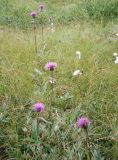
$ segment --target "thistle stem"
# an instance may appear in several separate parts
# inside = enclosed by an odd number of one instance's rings
[[[43,15],[41,13],[41,32],[42,38],[42,42],[44,42],[44,30],[43,19]]]
[[[87,153],[88,156],[88,160],[91,160],[91,156],[90,145],[89,137],[87,128],[85,129],[83,130],[85,130],[86,138],[86,146],[88,154]]]
[[[37,56],[37,43],[36,30],[36,26],[35,19],[33,19],[33,24],[34,36],[35,48],[35,52]]]
[[[44,42],[44,29],[43,24],[42,22],[41,26],[42,38],[42,42]]]
[[[51,93],[50,102],[49,115],[49,120],[51,120],[51,116],[52,108],[53,99],[54,91],[53,83],[54,75],[54,71],[52,69],[51,73],[51,77],[52,81],[51,86]]]
[[[49,113],[49,121],[51,122],[51,116],[52,111],[53,99],[54,91],[53,84],[53,80],[54,74],[52,69],[51,74],[52,81],[51,88],[51,93],[50,100]],[[51,127],[52,123],[51,123],[50,124],[50,136],[51,134]]]

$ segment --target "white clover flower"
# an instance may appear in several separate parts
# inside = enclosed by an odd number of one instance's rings
[[[113,53],[113,56],[116,57],[118,56],[118,54],[117,53]]]
[[[76,70],[73,72],[73,76],[77,76],[82,75],[82,72],[80,70]]]
[[[80,60],[81,59],[81,55],[80,51],[76,51],[76,58]]]
[[[118,64],[118,57],[117,55],[115,62],[114,60],[115,64]]]

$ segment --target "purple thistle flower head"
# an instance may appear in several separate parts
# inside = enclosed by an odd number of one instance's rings
[[[77,127],[80,128],[87,129],[90,123],[90,120],[86,117],[81,117],[77,119]]]
[[[57,69],[57,63],[53,62],[48,62],[45,66],[45,70],[48,70],[53,71],[56,67]]]
[[[35,18],[37,15],[38,14],[34,11],[32,11],[31,14],[32,18]]]
[[[33,110],[37,112],[43,112],[45,108],[45,105],[42,103],[37,103],[33,105]]]
[[[45,4],[41,4],[40,6],[39,4],[39,9],[41,12],[44,11],[45,6],[43,5]]]

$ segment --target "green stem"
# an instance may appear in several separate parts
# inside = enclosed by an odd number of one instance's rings
[[[44,28],[43,21],[43,17],[41,13],[41,32],[42,38],[42,42],[44,42]]]
[[[54,90],[53,81],[54,75],[54,71],[51,71],[51,76],[52,80],[51,87],[51,95],[50,100],[49,113],[49,120],[51,123],[51,119],[52,109],[53,102]],[[50,136],[51,134],[51,128],[52,122],[50,125]]]
[[[85,130],[86,138],[86,146],[88,154],[87,153],[88,159],[89,160],[91,160],[91,154],[90,147],[90,143],[89,139],[88,130],[87,129],[83,129]]]
[[[42,42],[44,42],[44,31],[43,22],[41,25],[42,37]]]
[[[37,43],[36,30],[36,26],[35,19],[33,19],[33,24],[34,36],[35,48],[36,56],[37,54]]]

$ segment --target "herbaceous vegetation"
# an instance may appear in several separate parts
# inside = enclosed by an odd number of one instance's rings
[[[6,160],[10,159],[19,160],[107,160],[118,160],[118,8],[118,0],[72,0],[49,0],[42,1],[38,0],[0,0],[0,39],[1,83],[1,94],[0,98],[1,102],[0,113],[0,160]]]

